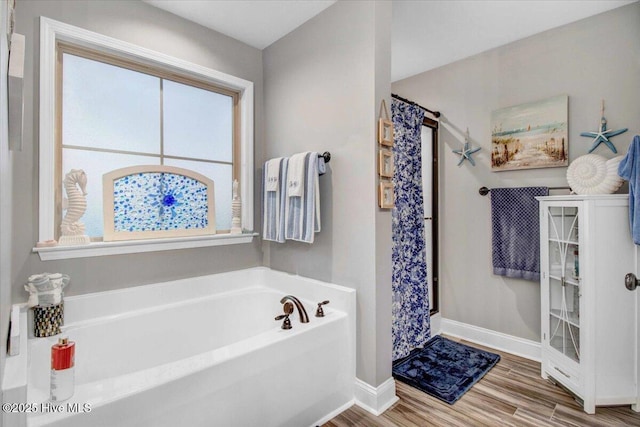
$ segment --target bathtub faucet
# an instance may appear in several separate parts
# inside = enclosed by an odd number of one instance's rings
[[[300,301],[299,299],[294,296],[290,295],[287,295],[281,299],[279,302],[283,304],[288,300],[292,301],[298,311],[301,324],[302,323],[308,323],[309,319],[306,311],[303,305]]]

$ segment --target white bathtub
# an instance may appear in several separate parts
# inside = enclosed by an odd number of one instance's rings
[[[355,290],[262,268],[250,269],[65,299],[65,326],[62,334],[52,338],[29,338],[26,401],[37,411],[13,422],[17,425],[38,426],[290,426],[312,426],[327,420],[353,402],[355,375]],[[61,412],[52,412],[53,406],[48,404],[50,348],[61,335],[76,343],[75,394],[69,401],[63,402]],[[282,312],[281,298],[289,293],[303,301],[311,322],[301,325],[296,311],[291,317],[293,329],[283,331],[274,317]],[[314,317],[317,301],[331,300],[325,308],[325,318]]]

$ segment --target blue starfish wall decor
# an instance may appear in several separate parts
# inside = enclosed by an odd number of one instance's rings
[[[592,146],[589,151],[591,154],[603,141],[607,147],[611,149],[614,153],[618,153],[615,147],[609,138],[620,134],[625,132],[629,129],[627,128],[616,130],[610,130],[606,129],[607,124],[607,120],[604,116],[604,99],[602,102],[600,131],[594,132],[583,132],[579,135],[586,137],[593,137]]]
[[[468,127],[465,136],[464,148],[461,150],[452,150],[453,153],[460,155],[460,159],[457,165],[461,166],[464,160],[468,160],[474,167],[476,165],[474,160],[471,156],[475,153],[482,149],[479,147],[472,149],[470,148],[469,137],[469,132]]]

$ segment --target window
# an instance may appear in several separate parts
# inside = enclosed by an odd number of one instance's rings
[[[88,177],[87,200],[88,207],[82,220],[92,241],[101,241],[102,232],[102,175],[114,169],[137,165],[165,165],[193,170],[215,181],[216,229],[223,233],[231,227],[232,179],[238,179],[243,202],[242,227],[246,230],[253,230],[253,86],[251,82],[118,40],[41,17],[40,76],[40,202],[39,241],[58,239],[62,214],[62,200],[65,196],[62,183],[65,173],[73,169],[84,169]],[[222,243],[205,243],[200,238],[197,247]],[[175,249],[164,242],[163,249]],[[96,248],[107,243],[92,243]],[[110,254],[121,253],[110,248]],[[188,243],[179,247],[191,247]]]
[[[149,165],[175,166],[195,171],[213,180],[215,184],[215,219],[218,232],[228,231],[231,226],[232,181],[241,178],[234,171],[234,160],[237,144],[234,130],[237,126],[236,104],[238,96],[236,92],[172,75],[168,77],[160,70],[150,70],[114,57],[64,44],[58,42],[58,99],[61,113],[57,118],[60,131],[56,143],[56,155],[61,157],[61,167],[57,172],[56,183],[62,183],[65,174],[72,169],[83,169],[88,176],[87,191],[87,209],[83,218],[87,235],[98,241],[103,235],[103,209],[102,176],[106,173],[126,166]],[[57,189],[56,201],[66,196],[60,184]],[[57,203],[56,217],[61,219],[62,205]]]

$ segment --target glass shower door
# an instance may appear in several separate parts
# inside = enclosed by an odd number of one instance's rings
[[[424,126],[423,125],[421,135],[422,175],[424,218],[425,242],[429,301],[429,306],[432,310],[436,306],[434,298],[433,255],[433,248],[434,246],[432,228],[433,216],[432,193],[433,183],[432,175],[433,167],[433,155],[432,142],[433,134],[431,129]]]
[[[580,281],[579,208],[575,206],[549,206],[547,211],[549,227],[548,233],[549,257],[549,331],[548,329],[550,347],[556,350],[566,357],[576,362],[580,362]]]

